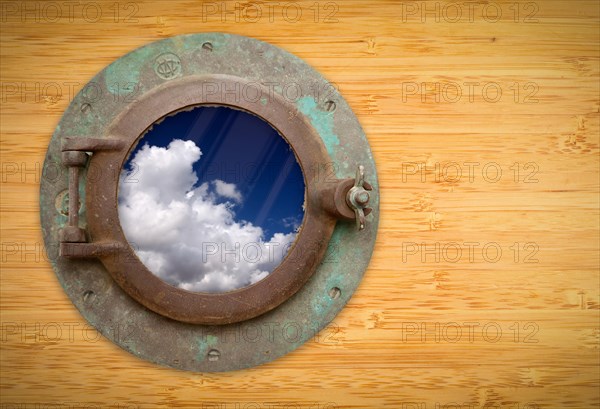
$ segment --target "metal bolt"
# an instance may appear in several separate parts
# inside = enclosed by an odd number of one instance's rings
[[[355,199],[356,203],[365,206],[363,205],[367,204],[370,198],[369,193],[365,191],[360,191],[355,195]]]

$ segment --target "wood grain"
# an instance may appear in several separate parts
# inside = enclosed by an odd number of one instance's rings
[[[600,308],[599,255],[600,13],[598,1],[475,2],[473,15],[463,3],[460,21],[450,3],[376,1],[249,3],[176,1],[94,2],[84,15],[85,1],[56,18],[47,2],[1,2],[1,141],[2,145],[1,222],[1,407],[96,407],[341,408],[591,408],[600,406]],[[309,62],[340,88],[362,123],[374,153],[381,185],[381,227],[370,268],[351,302],[327,329],[297,351],[262,367],[224,374],[187,373],[154,366],[123,351],[88,328],[59,285],[43,253],[38,210],[39,178],[47,143],[69,101],[69,90],[77,91],[107,64],[143,44],[173,35],[208,31],[222,31],[255,37],[284,48]],[[293,23],[297,8],[303,15]],[[94,9],[103,12],[97,22]]]

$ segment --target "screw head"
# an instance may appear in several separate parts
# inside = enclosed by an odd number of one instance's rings
[[[208,353],[207,356],[209,361],[214,362],[214,361],[218,361],[221,355],[220,351],[219,351],[215,349],[211,349]]]
[[[341,291],[340,288],[336,287],[332,287],[329,291],[328,293],[331,299],[337,299],[341,295]]]
[[[330,100],[329,100],[324,103],[324,110],[328,112],[333,112],[336,108],[336,104],[334,101]]]

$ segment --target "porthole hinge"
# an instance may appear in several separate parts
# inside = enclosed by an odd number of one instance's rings
[[[63,165],[68,168],[68,218],[67,225],[59,232],[60,248],[60,255],[66,257],[94,257],[108,253],[113,252],[118,243],[87,243],[85,230],[79,226],[79,219],[80,197],[79,191],[80,177],[80,169],[86,166],[89,155],[85,152],[93,152],[103,150],[116,150],[124,148],[124,143],[117,139],[106,139],[82,137],[69,137],[63,139],[61,158]]]

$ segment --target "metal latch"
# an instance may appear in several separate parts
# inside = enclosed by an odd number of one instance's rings
[[[371,199],[371,195],[374,194],[372,185],[365,180],[365,169],[363,165],[358,165],[355,178],[329,180],[323,183],[320,189],[320,206],[330,214],[336,218],[342,220],[355,220],[358,231],[365,229],[366,224],[366,216],[372,212],[372,208],[367,207]]]
[[[354,210],[356,221],[356,225],[359,230],[364,229],[366,223],[365,216],[369,214],[373,209],[367,207],[370,197],[369,191],[372,191],[372,187],[369,183],[365,181],[365,173],[363,165],[359,165],[356,174],[354,185],[348,192],[346,196],[346,200],[349,206]]]

